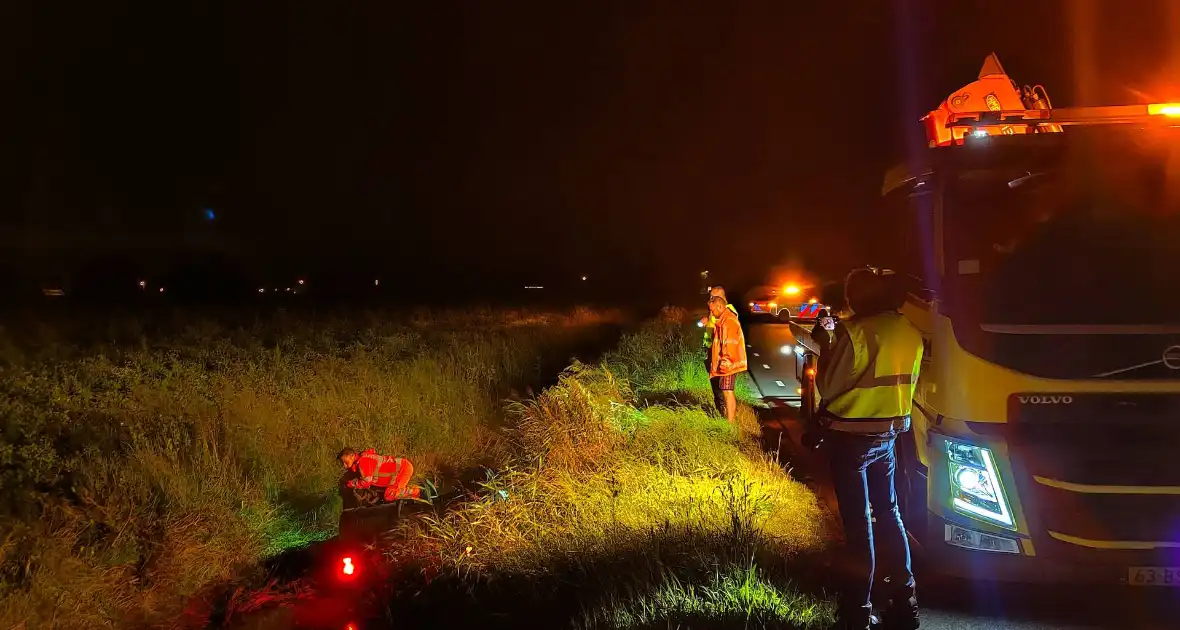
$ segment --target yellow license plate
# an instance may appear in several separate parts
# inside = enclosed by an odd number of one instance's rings
[[[1151,586],[1180,587],[1180,567],[1130,567],[1128,577],[1128,584],[1135,586]]]

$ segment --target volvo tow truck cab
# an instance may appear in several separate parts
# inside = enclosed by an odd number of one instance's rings
[[[1053,109],[1043,89],[1017,89],[992,55],[976,81],[960,90],[924,119],[929,141],[925,153],[886,176],[875,248],[869,255],[910,284],[903,312],[922,330],[926,347],[914,405],[913,429],[899,441],[898,491],[907,527],[933,570],[962,577],[1024,581],[1091,581],[1180,587],[1180,104]]]

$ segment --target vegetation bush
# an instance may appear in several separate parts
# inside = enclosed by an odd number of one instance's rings
[[[99,318],[69,315],[57,321],[33,319],[0,327],[0,498],[0,627],[31,626],[94,627],[164,622],[174,618],[196,592],[286,548],[334,534],[337,512],[335,452],[344,445],[369,446],[409,456],[424,473],[507,454],[495,426],[509,385],[539,384],[547,368],[538,356],[568,363],[567,351],[617,319],[617,315],[580,310],[565,314],[492,311],[404,314],[374,312],[350,317],[285,313],[237,321],[172,313]]]
[[[484,499],[415,526],[405,537],[436,556],[443,574],[423,591],[414,586],[413,597],[394,598],[390,618],[459,627],[483,618],[482,627],[571,627],[586,628],[693,627],[819,627],[831,620],[831,604],[801,594],[790,585],[788,559],[823,547],[823,523],[817,498],[764,455],[756,439],[758,424],[751,409],[744,406],[734,427],[711,411],[712,399],[699,348],[699,332],[683,311],[671,310],[627,337],[597,366],[575,364],[553,385],[534,399],[511,406],[508,432],[514,466],[488,481]],[[748,382],[742,398],[752,399]]]

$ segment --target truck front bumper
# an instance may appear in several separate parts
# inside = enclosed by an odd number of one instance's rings
[[[1002,553],[963,548],[949,544],[943,539],[946,524],[955,524],[931,512],[927,512],[927,540],[921,541],[920,560],[924,569],[937,574],[972,580],[1051,584],[1102,584],[1113,585],[1126,584],[1130,566],[1137,563],[1106,562],[1094,563],[1046,557],[1035,553],[1029,554],[1033,547],[1026,546],[1023,553]]]

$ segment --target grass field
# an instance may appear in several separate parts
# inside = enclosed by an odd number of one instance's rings
[[[420,568],[390,589],[386,613],[404,627],[519,627],[613,628],[822,626],[831,618],[830,604],[796,590],[786,561],[824,545],[818,500],[760,451],[749,383],[743,382],[737,428],[711,414],[707,379],[699,360],[699,332],[684,311],[670,310],[622,339],[600,362],[576,363],[551,383],[575,348],[601,346],[620,321],[617,315],[583,311],[567,313],[374,314],[344,318],[279,315],[246,323],[184,318],[112,319],[76,330],[64,324],[9,328],[0,333],[0,411],[9,419],[0,452],[4,529],[0,626],[102,627],[169,626],[210,588],[248,574],[261,560],[333,535],[339,510],[333,454],[343,445],[372,446],[411,457],[418,472],[440,479],[477,463],[499,471],[485,483],[484,498],[437,517],[410,521],[396,562]],[[548,382],[542,393],[504,405],[511,389]]]
[[[624,339],[598,366],[576,365],[540,396],[509,409],[513,468],[489,482],[485,500],[423,524],[407,538],[438,559],[440,576],[426,586],[412,585],[412,596],[393,597],[388,618],[405,627],[467,627],[676,628],[825,627],[833,617],[830,603],[798,591],[792,583],[788,561],[798,555],[824,547],[823,522],[816,497],[761,452],[748,381],[739,393],[745,403],[736,428],[707,411],[711,396],[699,355],[699,332],[682,311],[670,311]]]
[[[619,315],[580,310],[563,314],[518,312],[374,313],[341,317],[276,313],[256,318],[194,317],[173,313],[132,316],[65,315],[54,320],[34,318],[7,322],[0,331],[0,415],[6,420],[0,446],[0,627],[100,627],[171,623],[196,594],[283,550],[334,534],[339,506],[335,452],[344,445],[373,445],[412,457],[419,471],[430,473],[506,456],[509,450],[497,427],[509,388],[541,384],[566,365],[575,348],[613,343]]]

